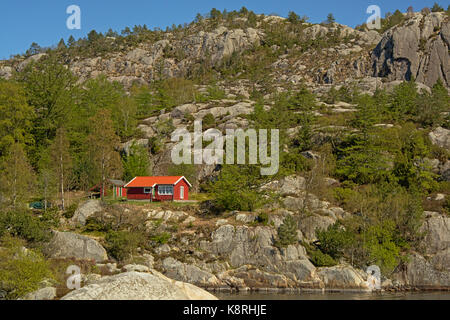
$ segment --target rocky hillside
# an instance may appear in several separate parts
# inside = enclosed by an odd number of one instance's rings
[[[206,22],[191,24],[183,30],[183,36],[178,32],[166,32],[159,35],[161,39],[155,42],[142,41],[129,48],[122,45],[118,53],[108,53],[92,58],[84,58],[80,56],[67,57],[65,62],[81,81],[104,74],[111,80],[118,81],[129,87],[134,83],[148,83],[162,77],[185,77],[193,74],[202,66],[216,66],[225,64],[231,58],[247,59],[259,46],[267,49],[264,54],[273,56],[273,63],[268,68],[271,85],[283,87],[287,83],[297,84],[302,80],[315,87],[325,84],[339,85],[351,81],[363,80],[368,91],[374,91],[378,85],[377,78],[384,82],[396,80],[408,80],[413,77],[420,83],[431,86],[440,78],[448,87],[450,79],[449,52],[449,16],[444,12],[435,12],[427,15],[416,13],[400,24],[381,34],[376,31],[361,31],[336,23],[325,25],[312,25],[304,22],[295,28],[284,18],[271,16],[265,17],[259,16],[257,24],[252,27],[247,27],[248,23],[245,18],[238,18],[241,28],[237,26],[235,21],[214,27]],[[13,72],[22,70],[26,64],[41,58],[42,54],[25,59],[21,58],[0,62],[0,77],[9,78]],[[286,43],[277,38],[277,32],[288,32]]]
[[[90,33],[89,37],[41,53],[18,56],[0,64],[0,87],[0,114],[10,121],[0,121],[0,163],[4,169],[20,164],[23,172],[38,176],[38,188],[29,188],[30,177],[24,176],[26,189],[38,190],[39,194],[12,194],[1,188],[0,237],[0,266],[8,266],[18,259],[41,265],[55,274],[42,272],[38,290],[24,297],[28,299],[214,299],[206,292],[192,285],[213,290],[368,290],[366,267],[375,264],[381,266],[383,290],[450,289],[450,102],[449,15],[445,12],[404,14],[400,22],[381,33],[360,28],[355,29],[336,23],[310,24],[303,20],[236,12],[224,18],[197,19],[194,23],[162,31],[129,30],[122,35]],[[175,128],[192,130],[195,119],[203,119],[204,129],[280,128],[280,170],[275,176],[261,177],[258,166],[196,165],[174,166],[170,155],[174,144],[170,137]],[[91,200],[71,196],[89,190],[101,177],[95,152],[104,146],[116,160],[107,173],[110,178],[126,180],[139,174],[186,175],[193,184],[190,202],[164,204]],[[66,147],[69,180],[66,185],[67,206],[46,211],[41,216],[15,205],[17,196],[24,203],[35,197],[60,203],[60,182],[51,183],[52,162],[41,154],[53,154],[58,147]],[[83,288],[68,293],[62,268],[75,262],[83,266]],[[17,289],[5,281],[0,269],[0,297],[19,298],[32,286]],[[19,134],[11,136],[11,122],[20,126]],[[17,107],[8,113],[10,103]]]

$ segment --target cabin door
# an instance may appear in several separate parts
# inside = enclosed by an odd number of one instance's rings
[[[180,189],[180,199],[183,200],[184,198],[184,186],[181,186]]]

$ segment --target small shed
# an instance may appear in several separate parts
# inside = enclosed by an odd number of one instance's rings
[[[107,179],[105,182],[105,190],[104,195],[107,196],[111,193],[112,194],[114,198],[122,198],[126,197],[126,193],[127,191],[125,187],[126,182],[119,180],[111,179]],[[101,182],[89,189],[90,194],[89,197],[92,198],[100,198],[102,193],[102,184]]]

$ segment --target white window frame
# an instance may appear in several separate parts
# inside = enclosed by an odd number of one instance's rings
[[[174,189],[173,185],[158,185],[158,195],[173,195]]]
[[[144,188],[144,192],[145,194],[149,194],[152,193],[152,189],[154,188],[150,187],[148,188]]]

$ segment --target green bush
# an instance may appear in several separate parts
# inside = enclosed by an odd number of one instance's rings
[[[264,225],[268,225],[269,221],[269,216],[267,212],[262,212],[258,215],[257,220],[258,222]]]
[[[73,218],[74,214],[78,207],[78,204],[76,203],[74,203],[72,204],[66,208],[63,214],[63,215],[66,219],[70,219]]]
[[[111,230],[112,228],[111,223],[106,223],[102,221],[95,217],[90,217],[86,219],[86,223],[84,229],[85,232],[107,232]]]
[[[318,239],[317,243],[319,248],[323,253],[328,255],[334,259],[338,259],[342,257],[346,248],[353,243],[354,240],[351,233],[347,231],[343,228],[339,222],[329,226],[327,230],[316,230],[317,237]]]
[[[12,211],[0,213],[0,236],[6,235],[10,235],[14,237],[18,237],[31,242],[44,242],[50,240],[51,236],[50,228],[50,224],[36,216],[29,211],[23,210],[18,211]]]
[[[158,243],[159,244],[165,244],[169,241],[171,237],[170,233],[166,232],[163,232],[163,233],[155,235],[152,238],[151,236],[151,240]]]
[[[283,247],[297,243],[297,231],[298,227],[296,222],[292,216],[291,215],[287,215],[284,220],[280,227],[278,229],[278,240],[277,242],[278,246]]]
[[[312,250],[308,252],[308,254],[312,263],[317,267],[329,267],[337,265],[337,263],[330,255],[326,254],[319,250]]]
[[[121,231],[109,231],[105,237],[106,243],[106,248],[109,254],[116,259],[120,261],[123,261],[129,258],[139,246],[145,240],[143,234],[135,232]]]
[[[0,289],[6,292],[6,299],[17,299],[29,293],[39,289],[39,283],[45,279],[53,277],[48,263],[44,258],[41,253],[31,250],[24,250],[24,241],[6,236],[4,236],[1,242],[3,248],[0,252]]]

